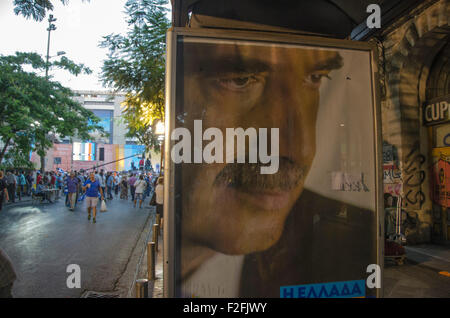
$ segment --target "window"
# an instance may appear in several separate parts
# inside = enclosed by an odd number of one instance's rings
[[[95,161],[95,154],[96,144],[94,143],[83,143],[75,142],[73,145],[73,160],[76,161]]]
[[[113,120],[112,122],[113,115],[113,111],[111,110],[92,110],[92,111],[96,116],[100,118],[101,121],[98,124],[104,128],[105,132],[112,133],[112,128]]]

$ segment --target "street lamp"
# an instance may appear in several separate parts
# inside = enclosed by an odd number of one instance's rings
[[[49,57],[49,59],[55,57],[61,56],[66,54],[66,52],[64,51],[59,51],[58,50],[57,55]]]
[[[48,34],[48,42],[47,49],[46,68],[46,74],[45,76],[47,80],[48,78],[49,58],[50,38],[51,31],[52,31],[56,30],[56,26],[51,22],[54,22],[58,20],[51,14],[50,13],[48,21],[49,23],[49,27],[47,28]],[[58,52],[58,57],[60,54],[62,52]]]

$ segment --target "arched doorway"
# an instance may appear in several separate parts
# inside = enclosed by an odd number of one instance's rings
[[[449,36],[446,40],[446,44],[437,55],[432,64],[426,86],[426,102],[424,108],[425,121],[430,119],[438,121],[429,128],[431,150],[431,159],[432,163],[431,172],[432,180],[431,180],[433,208],[432,219],[432,240],[438,242],[450,242],[450,47]]]

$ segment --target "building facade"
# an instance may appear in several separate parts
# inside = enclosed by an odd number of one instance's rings
[[[139,167],[139,162],[145,151],[145,146],[138,145],[136,139],[125,136],[127,132],[127,127],[122,118],[122,114],[123,108],[122,104],[125,99],[125,95],[120,93],[115,93],[103,91],[75,91],[75,99],[101,119],[100,124],[109,135],[107,137],[103,137],[98,134],[92,133],[92,140],[86,141],[75,138],[69,138],[59,139],[55,140],[53,147],[48,151],[45,159],[46,163],[46,170],[55,170],[59,168],[66,171],[75,170],[86,170],[94,168],[103,169],[106,171],[119,171],[130,170],[133,162],[135,167]],[[151,158],[153,169],[159,162],[159,154],[153,153],[143,155]],[[40,166],[40,160],[38,155],[33,153],[31,159],[38,169]]]
[[[403,209],[402,223],[408,242],[412,244],[430,242],[446,243],[450,242],[450,136],[449,108],[450,80],[450,0],[423,1],[421,5],[399,18],[397,22],[385,29],[377,39],[380,49],[380,79],[382,94],[382,120],[384,175],[384,192],[399,200]]]

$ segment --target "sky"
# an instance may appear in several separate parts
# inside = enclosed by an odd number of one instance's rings
[[[92,0],[86,3],[79,0],[72,0],[64,7],[59,0],[53,0],[54,9],[51,13],[58,20],[54,23],[58,29],[51,31],[50,56],[55,56],[58,51],[66,51],[66,56],[77,63],[83,63],[94,72],[90,75],[80,75],[76,77],[66,72],[51,69],[48,74],[65,86],[75,90],[105,90],[110,89],[103,86],[99,80],[99,74],[103,62],[107,57],[107,50],[97,47],[103,36],[113,33],[125,33],[127,26],[125,20],[124,7],[126,0]],[[15,15],[13,9],[13,0],[0,0],[0,55],[11,55],[17,51],[24,52],[36,52],[45,58],[47,50],[48,26],[48,16],[41,22]]]

